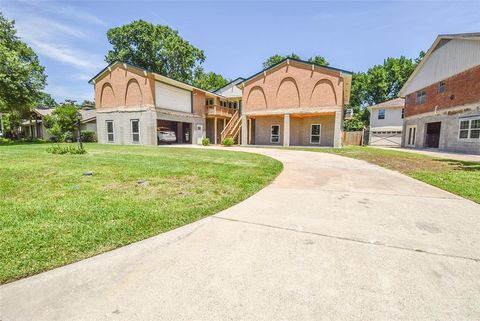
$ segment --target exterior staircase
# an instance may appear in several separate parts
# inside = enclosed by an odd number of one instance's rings
[[[232,138],[235,142],[239,143],[239,136],[241,128],[241,119],[238,109],[233,115],[221,133],[221,141],[222,143],[224,139],[228,137]]]

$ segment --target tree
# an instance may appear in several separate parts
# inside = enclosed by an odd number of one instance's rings
[[[50,134],[56,137],[60,141],[64,141],[73,136],[73,134],[77,128],[79,120],[78,109],[74,104],[70,103],[63,103],[54,110],[51,114],[44,117],[44,124]]]
[[[329,65],[329,62],[322,56],[319,55],[312,57],[308,59],[309,62],[314,63],[318,65],[327,66]]]
[[[122,26],[109,29],[107,33],[108,40],[113,47],[107,54],[105,59],[109,63],[116,61],[122,61],[184,82],[192,82],[195,70],[205,59],[204,52],[192,45],[181,37],[178,32],[167,26],[161,25],[155,25],[141,20],[139,20]]]
[[[40,64],[37,56],[33,50],[17,37],[14,21],[7,21],[0,12],[0,111],[22,114],[31,109],[37,102],[46,83],[46,77],[44,73],[44,68]]]
[[[264,69],[266,69],[278,63],[287,58],[300,59],[300,58],[301,57],[294,53],[291,53],[291,54],[284,56],[283,56],[276,54],[270,57],[262,64]]]
[[[58,106],[58,104],[49,93],[41,92],[37,101],[37,105],[44,107],[48,107],[53,108]]]
[[[200,66],[195,72],[193,84],[195,86],[205,90],[212,90],[220,88],[226,85],[230,80],[225,79],[222,75],[212,72],[205,73],[204,69]]]

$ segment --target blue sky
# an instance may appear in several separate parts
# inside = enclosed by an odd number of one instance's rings
[[[110,46],[106,38],[106,32],[109,28],[141,19],[154,23],[168,25],[179,32],[182,37],[205,52],[206,57],[205,70],[218,72],[229,78],[248,76],[259,71],[264,60],[275,53],[284,54],[295,52],[305,59],[318,54],[326,57],[332,66],[353,71],[363,71],[376,64],[381,64],[384,58],[401,56],[416,57],[420,50],[427,50],[438,33],[480,32],[480,1],[312,1],[308,2],[292,1],[167,1],[22,1],[0,0],[0,10],[9,19],[14,19],[20,36],[37,52],[48,76],[47,91],[60,101],[67,99],[93,99],[93,87],[86,82],[105,66],[104,57]]]

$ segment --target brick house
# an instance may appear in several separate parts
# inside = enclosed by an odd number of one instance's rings
[[[336,68],[321,66],[298,60],[286,59],[281,62],[247,79],[238,78],[225,86],[212,92],[121,62],[112,63],[89,81],[94,85],[97,110],[97,134],[99,143],[157,145],[157,130],[161,127],[167,127],[176,132],[177,143],[192,144],[199,144],[203,138],[208,137],[212,143],[220,143],[225,137],[231,137],[243,144],[302,145],[341,146],[341,129],[343,106],[349,101],[351,82],[351,73]]]
[[[480,33],[471,33],[469,34],[461,34],[439,35],[420,63],[400,91],[399,96],[405,97],[405,115],[403,129],[402,146],[416,148],[437,148],[441,150],[480,154]]]

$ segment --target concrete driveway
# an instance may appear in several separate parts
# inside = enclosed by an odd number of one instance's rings
[[[317,320],[480,320],[480,205],[396,173],[365,162],[322,153],[268,149],[239,149],[268,155],[282,161],[285,169],[275,182],[244,202],[213,216],[164,234],[95,257],[0,287],[0,320]]]

